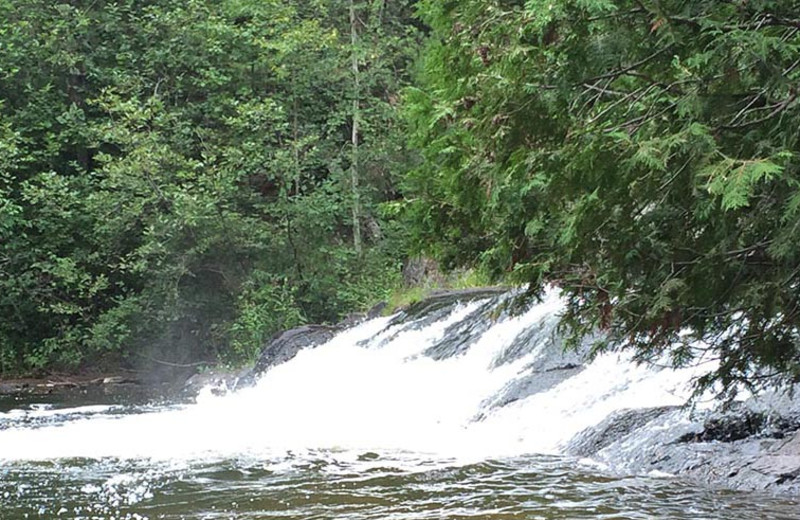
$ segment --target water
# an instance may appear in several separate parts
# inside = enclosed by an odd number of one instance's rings
[[[197,462],[187,465],[112,459],[93,461],[78,459],[14,465],[5,469],[0,490],[3,518],[206,519],[397,519],[569,519],[592,518],[636,519],[653,518],[695,519],[729,518],[734,510],[739,519],[796,518],[798,504],[769,497],[698,488],[672,480],[641,477],[621,478],[604,475],[559,457],[531,456],[461,465],[417,457],[414,466],[372,453],[362,454],[363,461],[341,459],[331,452],[312,452],[270,460],[240,458],[214,462]]]
[[[206,390],[194,404],[140,404],[0,403],[0,518],[147,519],[346,519],[725,518],[800,518],[800,503],[791,499],[699,487],[662,474],[625,475],[594,462],[565,455],[565,448],[574,436],[617,410],[684,403],[689,391],[687,383],[703,370],[702,366],[682,371],[657,370],[635,365],[617,356],[604,356],[581,370],[569,354],[562,354],[549,332],[561,301],[555,294],[517,318],[505,316],[494,303],[479,302],[455,307],[433,323],[415,326],[385,318],[363,324],[316,348],[302,351],[291,361],[273,368],[253,387],[223,397]]]

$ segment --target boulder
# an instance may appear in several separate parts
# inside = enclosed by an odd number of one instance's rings
[[[367,311],[366,315],[366,319],[374,319],[380,317],[388,305],[388,302],[382,301],[374,305]]]
[[[248,386],[254,383],[257,378],[272,367],[291,360],[302,349],[321,345],[329,341],[341,330],[339,327],[323,325],[305,325],[278,333],[272,337],[269,343],[263,350],[252,371],[240,378],[236,385],[237,387]]]
[[[6,383],[4,382],[0,382],[0,395],[15,395],[21,393],[25,390],[27,386],[20,383],[10,382]]]
[[[183,393],[190,396],[197,396],[203,388],[211,387],[213,393],[217,395],[223,394],[234,388],[240,379],[249,373],[249,371],[238,373],[223,369],[212,369],[194,374],[183,384]]]
[[[773,477],[775,485],[782,485],[792,482],[797,486],[800,482],[800,431],[798,431],[788,437],[785,441],[778,444],[772,452],[753,463],[752,468],[760,473]]]
[[[568,451],[571,455],[594,458],[622,473],[637,474],[655,472],[672,475],[694,482],[740,490],[754,490],[792,494],[800,493],[800,433],[797,416],[755,411],[741,403],[731,408],[695,412],[701,417],[687,417],[684,410],[677,407],[663,407],[635,410],[624,410],[613,414],[597,425],[584,431],[570,441]]]

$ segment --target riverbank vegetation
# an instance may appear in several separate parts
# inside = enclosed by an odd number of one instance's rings
[[[397,283],[403,235],[381,213],[379,203],[399,197],[397,177],[409,159],[396,108],[420,39],[410,2],[372,3],[250,0],[74,1],[0,0],[0,274],[0,373],[104,362],[159,360],[174,364],[220,359],[238,364],[252,358],[274,331],[306,322],[331,321],[382,296]]]
[[[0,204],[0,373],[90,362],[159,358],[173,363],[217,359],[238,363],[252,359],[272,332],[305,322],[330,321],[386,296],[401,283],[401,267],[410,255],[425,252],[447,268],[474,268],[498,281],[530,283],[533,296],[547,283],[561,286],[568,302],[564,323],[575,339],[599,328],[606,332],[597,350],[625,346],[643,360],[668,355],[678,366],[708,355],[721,363],[698,388],[800,381],[800,205],[799,139],[800,21],[793,1],[573,0],[334,1],[192,0],[61,2],[0,0]]]

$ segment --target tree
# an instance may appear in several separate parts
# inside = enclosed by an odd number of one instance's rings
[[[351,178],[353,202],[352,206],[353,228],[353,239],[354,247],[359,254],[361,250],[360,207],[358,160],[359,123],[360,115],[360,76],[358,52],[358,19],[354,0],[350,0],[349,7],[350,27],[353,81],[353,86],[351,143],[352,147],[351,170]]]
[[[0,0],[4,21],[0,33],[0,314],[0,373],[92,363],[158,362],[185,364],[221,359],[240,363],[257,355],[263,341],[277,330],[307,321],[331,321],[379,296],[395,279],[398,262],[378,231],[353,239],[359,230],[380,229],[377,206],[384,198],[391,174],[375,169],[407,160],[377,137],[397,131],[395,110],[388,103],[408,77],[400,71],[413,53],[414,31],[409,29],[409,1],[383,9],[381,45],[355,49],[346,28],[364,23],[351,20],[343,1],[284,2],[257,0],[72,1],[56,2]],[[372,83],[353,76],[353,57],[358,72],[370,70],[383,75]],[[358,163],[349,151],[356,136]],[[406,46],[390,45],[400,33]],[[361,183],[351,183],[350,169]]]
[[[496,274],[531,283],[533,293],[548,283],[559,285],[568,301],[564,322],[576,339],[600,328],[607,332],[596,349],[632,348],[641,360],[670,355],[676,366],[693,362],[707,351],[719,360],[718,368],[699,382],[698,390],[718,383],[731,393],[739,386],[800,382],[800,251],[794,238],[800,218],[800,194],[796,146],[800,124],[797,97],[799,31],[793,1],[712,2],[595,0],[527,1],[462,1],[421,3],[421,12],[435,33],[426,53],[422,88],[409,91],[406,102],[417,145],[424,148],[426,163],[409,180],[409,209],[419,242],[431,240],[439,257],[453,264],[481,264]]]

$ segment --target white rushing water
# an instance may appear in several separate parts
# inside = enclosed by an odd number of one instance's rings
[[[683,404],[689,395],[689,381],[704,369],[660,370],[632,364],[624,355],[602,355],[578,373],[549,389],[492,409],[487,403],[531,370],[531,366],[543,353],[544,338],[533,339],[530,351],[512,362],[497,364],[514,340],[529,327],[558,313],[563,304],[553,291],[544,300],[519,317],[499,319],[464,353],[436,361],[423,353],[441,339],[446,329],[479,308],[480,302],[457,306],[446,318],[418,330],[387,328],[391,318],[377,318],[345,331],[326,344],[302,351],[292,360],[269,370],[255,386],[220,397],[204,391],[195,404],[133,415],[105,414],[95,408],[86,417],[39,428],[13,427],[0,431],[0,461],[49,459],[73,457],[102,458],[200,459],[242,456],[267,457],[282,453],[325,449],[353,459],[367,451],[423,454],[467,461],[532,453],[559,453],[574,435],[620,409]],[[56,409],[38,413],[59,414]]]

